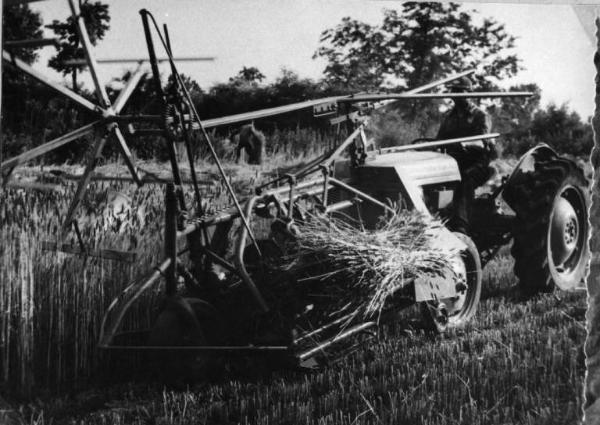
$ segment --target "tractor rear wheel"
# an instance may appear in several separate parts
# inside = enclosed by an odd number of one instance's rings
[[[456,297],[442,299],[434,302],[426,302],[422,303],[422,307],[427,327],[430,329],[440,333],[444,332],[448,327],[457,327],[461,326],[471,319],[475,313],[480,299],[482,286],[482,269],[481,262],[478,250],[471,238],[464,234],[459,232],[454,232],[454,235],[460,239],[466,244],[466,248],[460,255],[461,262],[459,275],[464,275],[465,280],[464,287]]]
[[[537,162],[534,171],[521,175],[521,181],[512,186],[507,194],[513,201],[517,215],[513,233],[514,242],[511,252],[515,260],[514,271],[522,291],[527,294],[553,291],[556,285],[565,291],[577,287],[585,276],[589,254],[588,242],[589,228],[588,216],[589,200],[586,180],[580,168],[571,161],[557,157]]]

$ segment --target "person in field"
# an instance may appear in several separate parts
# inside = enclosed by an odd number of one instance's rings
[[[490,162],[497,157],[497,153],[492,142],[488,140],[448,145],[445,149],[447,153],[457,160],[461,174],[461,181],[454,198],[454,216],[449,225],[453,230],[465,233],[469,232],[469,222],[472,204],[475,194],[475,189],[485,183],[491,177]],[[466,98],[452,98],[454,105],[452,109],[444,118],[437,135],[437,140],[444,140],[486,134],[491,131],[491,120],[488,114],[477,106],[470,100]],[[472,83],[468,78],[464,77],[451,84],[449,88],[451,92],[460,93],[472,91]]]
[[[247,161],[250,164],[260,165],[262,162],[266,140],[264,134],[255,128],[253,123],[242,126],[239,131],[234,140],[237,139],[236,154],[236,162],[239,163],[242,149],[245,149]]]

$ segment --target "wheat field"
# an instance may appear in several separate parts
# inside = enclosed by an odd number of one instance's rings
[[[239,424],[374,424],[385,423],[430,424],[468,423],[473,424],[571,424],[580,419],[583,389],[586,295],[583,291],[544,295],[525,302],[512,299],[512,261],[505,250],[485,268],[482,301],[477,315],[467,326],[436,337],[422,331],[418,312],[409,310],[397,324],[384,327],[377,336],[348,356],[322,370],[307,372],[273,370],[266,374],[252,372],[261,366],[233,368],[215,381],[190,388],[166,389],[156,383],[112,382],[107,386],[98,382],[99,373],[104,373],[102,355],[95,349],[101,317],[111,300],[133,279],[145,273],[161,257],[163,187],[150,184],[139,189],[123,184],[110,186],[131,195],[133,208],[125,221],[117,225],[102,214],[86,223],[82,218],[84,239],[93,246],[137,251],[137,262],[128,264],[43,250],[40,241],[56,239],[60,219],[74,190],[71,185],[61,192],[43,192],[9,189],[0,193],[0,242],[0,280],[5,283],[0,287],[0,387],[5,398],[19,404],[25,423],[130,424]],[[228,170],[238,191],[248,190],[274,163],[262,169],[230,166]],[[133,325],[147,326],[153,320],[154,306],[142,306],[134,311]],[[94,183],[81,211],[98,206],[97,196],[108,189],[107,183]],[[215,202],[226,202],[224,187],[215,184],[204,189]]]

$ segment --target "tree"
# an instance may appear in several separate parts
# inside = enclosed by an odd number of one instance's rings
[[[590,124],[582,122],[580,116],[575,112],[570,110],[566,104],[559,106],[551,104],[545,109],[539,110],[534,116],[531,125],[531,135],[539,142],[543,142],[548,144],[556,149],[560,152],[580,156],[589,156],[593,143],[593,132]]]
[[[487,108],[488,113],[490,113],[493,126],[493,131],[513,137],[520,138],[530,129],[533,118],[535,114],[540,108],[541,87],[534,83],[510,86],[509,91],[523,91],[532,92],[533,96],[526,98],[508,98],[496,99],[492,105]]]
[[[593,144],[593,131],[589,122],[583,122],[578,114],[570,109],[566,104],[559,106],[550,103],[546,108],[536,108],[528,122],[524,120],[514,124],[513,129],[505,134],[503,148],[504,154],[519,156],[539,143],[546,143],[562,154],[568,154],[588,158]]]
[[[65,64],[65,61],[84,59],[84,52],[81,46],[76,26],[76,22],[72,15],[63,22],[55,20],[46,27],[52,30],[58,36],[60,45],[57,55],[50,59],[48,65],[58,71],[66,75],[71,74],[73,91],[77,91],[77,72],[83,69],[86,65],[81,65]],[[87,31],[92,45],[96,45],[98,41],[102,39],[109,28],[110,17],[107,5],[100,2],[91,3],[87,0],[81,4],[81,15],[86,25]]]
[[[244,66],[235,77],[230,78],[230,82],[240,81],[252,83],[259,83],[263,81],[266,77],[258,68],[254,67],[246,67]]]
[[[31,11],[27,4],[23,4],[6,7],[3,14],[3,28],[4,41],[10,41],[34,39],[40,39],[43,37],[42,20],[39,13]],[[11,49],[11,52],[30,65],[38,58],[37,51],[39,47],[34,48],[25,48]]]
[[[507,34],[503,25],[491,19],[484,19],[480,25],[472,17],[474,11],[466,12],[459,5],[452,3],[407,2],[403,4],[400,12],[393,10],[385,10],[382,24],[373,26],[347,17],[337,26],[322,32],[321,44],[313,57],[324,57],[328,61],[324,71],[327,81],[332,85],[352,88],[356,90],[369,90],[391,87],[402,89],[417,86],[456,72],[478,67],[476,79],[480,87],[489,88],[495,85],[494,81],[513,76],[519,71],[519,59],[509,51],[514,45],[515,38]]]

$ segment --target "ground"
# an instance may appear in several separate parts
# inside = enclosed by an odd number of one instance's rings
[[[265,373],[265,362],[234,364],[212,382],[201,382],[187,388],[167,388],[156,382],[115,382],[99,385],[92,383],[71,391],[63,386],[60,395],[43,392],[33,401],[21,402],[20,409],[27,423],[46,424],[235,424],[239,423],[276,424],[375,424],[379,423],[426,424],[558,424],[575,423],[580,419],[583,393],[586,293],[582,290],[541,295],[528,300],[517,298],[514,292],[515,281],[508,249],[504,249],[499,257],[485,267],[482,300],[475,318],[463,328],[450,330],[445,335],[433,335],[423,331],[418,311],[409,311],[394,324],[383,326],[375,337],[358,346],[354,352],[321,369],[308,371],[277,369]],[[261,168],[232,168],[228,172],[239,177],[238,188],[245,188],[244,180],[258,180]],[[149,192],[140,198],[159,204],[161,197]],[[66,281],[62,297],[68,299],[72,284]],[[92,319],[79,327],[94,326],[98,318],[90,313]],[[74,270],[82,266],[74,261],[66,265]],[[151,205],[146,205],[146,214],[152,216]],[[95,281],[88,277],[87,286],[92,287]]]
[[[525,302],[514,298],[510,259],[501,256],[486,267],[482,300],[477,316],[464,328],[451,330],[447,334],[435,336],[421,331],[418,315],[410,315],[396,325],[383,327],[377,338],[362,345],[352,354],[321,370],[311,371],[276,370],[263,377],[252,376],[252,372],[236,376],[231,374],[210,383],[201,383],[185,389],[166,388],[157,383],[122,383],[99,389],[91,389],[66,398],[55,398],[29,405],[34,423],[129,424],[235,424],[239,423],[276,424],[372,424],[381,423],[424,424],[563,424],[576,423],[581,416],[582,388],[585,369],[583,352],[586,300],[585,291],[541,295]]]

